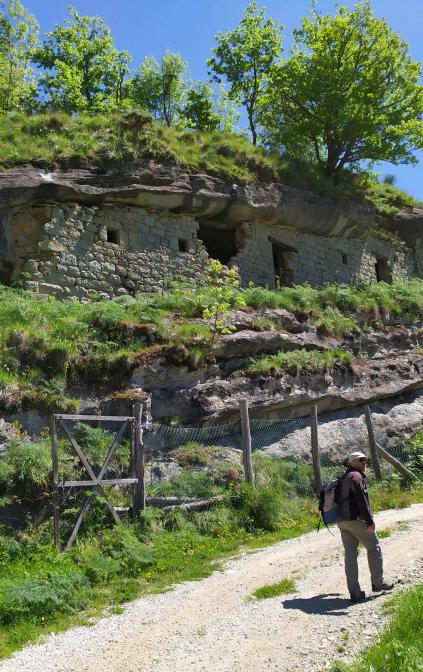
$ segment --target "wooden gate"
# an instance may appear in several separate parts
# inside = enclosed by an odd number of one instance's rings
[[[132,514],[135,519],[140,510],[145,509],[144,468],[144,447],[142,437],[142,404],[136,404],[133,408],[133,416],[114,416],[54,414],[52,418],[52,466],[53,488],[54,537],[57,548],[61,550],[60,529],[60,514],[59,491],[69,488],[92,488],[93,492],[88,495],[83,504],[79,515],[64,549],[66,551],[70,549],[77,535],[83,520],[93,501],[95,492],[99,493],[103,498],[116,524],[121,524],[121,519],[105,493],[103,486],[108,485],[133,485],[133,499]],[[111,445],[99,473],[95,474],[91,465],[84,452],[77,442],[70,427],[66,424],[71,421],[86,422],[112,422],[122,424]],[[59,426],[63,431],[70,444],[78,456],[86,471],[90,480],[59,481],[58,464],[58,430]],[[132,476],[128,478],[112,479],[104,479],[109,463],[128,428],[130,433],[131,467]]]

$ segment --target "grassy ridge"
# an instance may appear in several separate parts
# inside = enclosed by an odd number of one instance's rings
[[[369,203],[385,214],[392,214],[400,208],[418,204],[412,197],[390,185],[379,183],[365,176],[345,175],[343,183],[337,186],[314,165],[288,159],[254,146],[241,134],[218,132],[204,133],[168,128],[155,124],[147,114],[132,112],[122,115],[115,114],[71,117],[62,113],[43,114],[30,116],[16,113],[0,119],[0,166],[6,168],[27,163],[52,168],[59,166],[63,168],[94,166],[104,169],[122,167],[128,168],[144,159],[152,159],[170,164],[176,164],[193,171],[207,172],[240,183],[280,181],[327,195],[338,200],[353,199]]]
[[[51,297],[41,300],[29,292],[0,286],[0,406],[6,413],[34,407],[67,411],[77,409],[76,397],[80,389],[95,385],[97,391],[113,382],[115,390],[124,385],[137,363],[162,354],[177,362],[185,361],[192,368],[198,368],[208,357],[212,330],[200,317],[211,299],[206,288],[173,289],[163,295],[126,297],[84,304],[74,301],[60,302]],[[391,314],[408,324],[419,321],[423,312],[423,281],[416,280],[391,284],[377,283],[366,285],[328,285],[321,288],[313,288],[307,285],[281,289],[277,291],[262,288],[234,289],[234,296],[241,293],[246,306],[259,310],[270,308],[286,308],[304,322],[308,321],[317,327],[318,333],[343,337],[359,332],[355,317],[358,311],[366,316],[365,330],[381,325],[381,315]],[[300,371],[342,364],[347,367],[350,362],[348,353],[334,352],[321,355],[310,353],[282,353],[252,363],[251,367],[265,371],[294,369]],[[157,343],[151,347],[149,336],[151,329],[155,331]],[[275,326],[264,319],[260,329]]]

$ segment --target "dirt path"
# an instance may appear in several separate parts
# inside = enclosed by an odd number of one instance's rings
[[[263,671],[320,672],[330,658],[343,658],[337,650],[349,635],[349,656],[373,640],[375,633],[383,627],[381,608],[386,596],[372,596],[365,603],[350,605],[346,592],[339,533],[332,536],[325,530],[318,533],[314,532],[294,540],[289,540],[227,563],[223,572],[216,572],[205,580],[178,585],[172,592],[145,598],[129,604],[123,614],[102,619],[90,628],[79,628],[48,638],[44,644],[32,646],[0,664],[0,672],[181,672],[259,672]],[[423,504],[384,512],[376,517],[378,530],[394,526],[392,536],[381,540],[385,561],[386,575],[401,582],[395,590],[423,580]],[[252,591],[265,584],[275,582],[285,577],[296,577],[297,593],[261,601],[249,600]],[[363,589],[370,590],[365,554],[361,552],[360,560]]]

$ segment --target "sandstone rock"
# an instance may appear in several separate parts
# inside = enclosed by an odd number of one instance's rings
[[[303,348],[307,350],[315,350],[322,351],[330,347],[336,347],[339,343],[333,339],[329,339],[323,341],[313,334],[305,333],[296,335],[277,331],[270,331],[260,332],[248,330],[244,330],[236,333],[222,336],[219,342],[212,350],[212,355],[218,358],[225,358],[249,356],[260,353],[273,353],[279,351],[288,351]]]

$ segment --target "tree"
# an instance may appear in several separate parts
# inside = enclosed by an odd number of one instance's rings
[[[254,1],[245,10],[243,19],[235,29],[216,35],[217,47],[213,49],[214,56],[207,61],[213,81],[220,82],[224,76],[230,85],[229,94],[232,100],[239,102],[246,108],[253,144],[257,144],[257,118],[259,109],[271,69],[281,54],[282,48],[282,27],[278,21],[265,18],[265,9],[258,9]]]
[[[117,50],[109,28],[100,17],[80,16],[75,8],[69,7],[70,18],[47,34],[47,38],[35,54],[34,61],[45,70],[40,79],[41,84],[47,98],[47,102],[53,109],[62,109],[70,113],[77,112],[97,112],[103,110],[108,101],[119,101],[125,76],[128,72],[131,58],[128,53]]]
[[[182,115],[188,127],[206,132],[215,130],[219,128],[221,123],[221,119],[215,109],[215,105],[212,96],[212,90],[206,83],[197,83],[190,88],[187,92],[185,105],[182,111]]]
[[[34,17],[27,12],[19,0],[0,0],[0,114],[6,114],[11,111],[20,109],[35,92],[35,84],[31,78],[32,72],[30,64],[38,38],[38,25]]]
[[[186,89],[187,67],[186,63],[179,54],[166,51],[159,64],[154,57],[147,57],[141,65],[139,74],[135,76],[131,83],[130,98],[135,105],[151,112],[155,119],[159,120],[167,126],[173,125],[178,119],[180,109],[182,105]]]
[[[304,18],[301,29],[294,31],[295,43],[291,57],[273,69],[263,116],[273,147],[300,146],[312,147],[315,159],[327,174],[337,180],[345,167],[358,168],[363,161],[388,161],[394,163],[415,163],[414,149],[423,145],[423,89],[420,83],[421,65],[411,60],[406,42],[391,30],[385,20],[377,18],[373,13],[370,0],[362,0],[352,9],[340,6],[336,16],[321,16],[314,3],[309,17]]]

